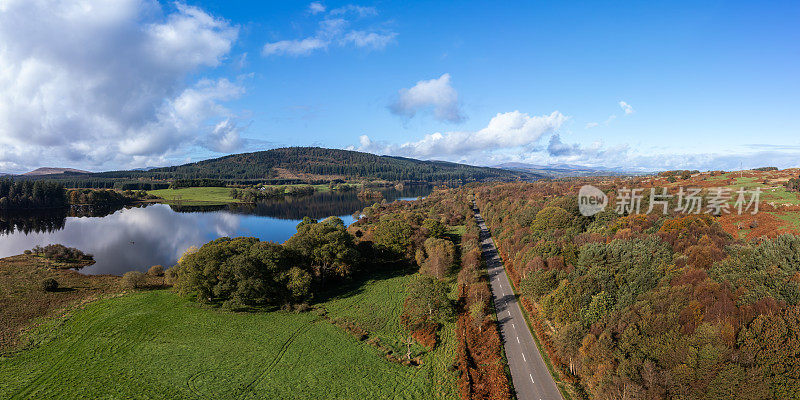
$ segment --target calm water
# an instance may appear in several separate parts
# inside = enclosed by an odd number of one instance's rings
[[[305,215],[319,220],[329,216],[338,216],[348,225],[353,222],[352,214],[368,205],[358,199],[355,192],[342,193],[316,193],[310,196],[262,202],[251,206],[197,207],[174,208],[163,204],[155,204],[144,207],[134,207],[100,213],[74,210],[26,215],[0,216],[0,257],[15,255],[35,246],[56,243],[78,248],[95,256],[96,263],[80,271],[89,274],[120,274],[132,270],[146,271],[152,265],[160,264],[166,267],[173,265],[182,253],[191,246],[198,246],[220,237],[251,236],[270,241],[283,242],[295,233],[295,227]],[[403,191],[383,190],[386,200],[412,200],[431,192],[428,187],[412,187]]]

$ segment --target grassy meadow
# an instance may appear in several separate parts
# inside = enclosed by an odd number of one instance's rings
[[[134,293],[91,303],[63,318],[52,319],[26,335],[31,347],[10,357],[0,359],[0,398],[131,398],[154,399],[179,398],[210,399],[229,398],[320,399],[436,399],[457,398],[455,373],[448,370],[455,358],[454,324],[444,326],[441,343],[435,350],[423,355],[420,367],[405,366],[385,359],[381,351],[314,312],[267,312],[237,313],[202,307],[164,289]],[[403,332],[397,320],[404,298],[403,287],[413,275],[390,274],[357,284],[334,297],[324,299],[316,306],[325,309],[331,320],[348,320],[357,324],[390,348],[404,351]],[[415,346],[414,352],[418,354],[424,350]]]
[[[195,205],[224,204],[235,203],[240,201],[230,196],[231,189],[226,187],[190,187],[192,188],[169,189],[164,189],[148,191],[148,193],[162,198],[169,203],[179,203],[185,205]]]
[[[227,187],[189,187],[191,188],[169,189],[151,190],[146,193],[162,198],[166,203],[174,203],[184,205],[222,205],[226,204],[237,203],[241,201],[230,196],[231,188]],[[308,185],[291,184],[289,185],[277,185],[288,189],[293,186],[309,186],[318,192],[331,192],[330,186],[326,184]],[[354,184],[349,184],[349,186],[359,186]]]

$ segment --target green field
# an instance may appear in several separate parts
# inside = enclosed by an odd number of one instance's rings
[[[224,187],[191,187],[193,188],[169,189],[165,189],[148,191],[148,193],[162,198],[166,201],[172,203],[179,203],[185,205],[227,204],[239,202],[230,196],[231,189]]]
[[[455,373],[447,370],[455,358],[454,323],[444,327],[442,343],[437,349],[424,355],[421,367],[409,367],[386,360],[380,351],[312,312],[297,313],[277,312],[236,313],[204,308],[180,298],[172,292],[161,290],[136,293],[92,303],[66,319],[51,321],[29,336],[37,345],[10,358],[0,359],[0,398],[135,398],[148,399],[185,398],[208,399],[243,398],[300,399],[457,398]],[[398,346],[402,331],[397,321],[404,297],[402,288],[412,276],[397,274],[382,277],[353,287],[346,293],[319,303],[332,319],[349,318],[392,347]]]
[[[214,205],[236,203],[240,200],[230,197],[231,188],[225,187],[190,187],[192,188],[168,189],[153,190],[146,192],[159,197],[170,203],[185,205]],[[326,184],[309,185],[301,184],[291,184],[289,185],[276,185],[287,188],[293,186],[312,186],[316,192],[331,192],[330,186]],[[348,186],[358,186],[353,183]]]

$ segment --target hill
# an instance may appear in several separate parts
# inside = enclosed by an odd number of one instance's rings
[[[393,181],[441,182],[448,181],[493,181],[534,180],[543,176],[523,171],[513,171],[440,161],[423,161],[409,158],[384,156],[354,151],[313,147],[289,147],[257,152],[237,154],[172,167],[158,168],[147,171],[118,171],[92,174],[96,177],[136,179],[141,178],[164,179],[189,179],[206,178],[230,180],[301,180],[305,181],[343,179],[379,179]]]
[[[81,170],[70,168],[43,167],[42,167],[29,172],[21,174],[27,176],[32,176],[49,175],[69,173],[86,174],[91,174],[90,171]]]
[[[567,164],[547,165],[540,165],[516,162],[511,162],[494,166],[496,168],[519,172],[523,172],[530,173],[552,178],[573,177],[608,176],[641,175],[641,172],[636,172],[625,170],[621,168],[615,168],[593,167],[578,165]]]

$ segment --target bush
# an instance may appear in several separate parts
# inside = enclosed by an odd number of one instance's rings
[[[56,261],[88,261],[93,260],[93,254],[84,253],[76,248],[72,248],[59,244],[51,244],[44,247],[38,246],[35,247],[31,250],[27,250],[24,254],[32,254],[41,255],[48,259]]]
[[[139,271],[129,271],[124,274],[122,278],[122,283],[125,288],[132,289],[136,289],[141,288],[146,286],[146,279],[145,274]]]
[[[148,275],[155,276],[164,276],[165,270],[164,272],[164,267],[161,265],[154,265],[149,268],[149,269],[147,273]]]
[[[165,271],[164,275],[165,277],[165,283],[168,285],[174,285],[178,278],[178,266],[173,266]]]
[[[58,282],[53,278],[45,278],[41,283],[41,287],[43,291],[48,292],[53,292],[57,290],[59,286]]]

